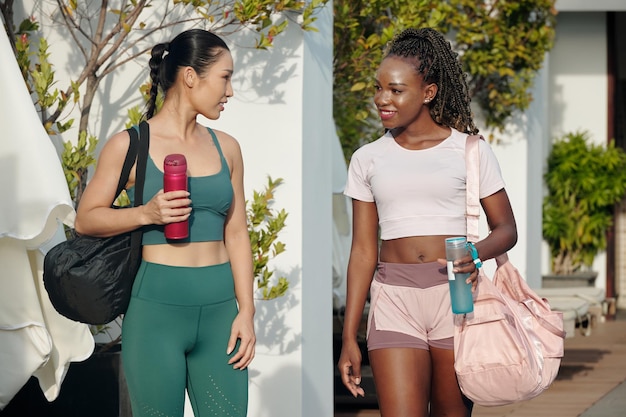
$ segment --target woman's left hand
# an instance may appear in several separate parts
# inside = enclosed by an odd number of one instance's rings
[[[469,255],[455,261],[453,271],[455,273],[471,273],[466,282],[472,284],[472,290],[474,291],[476,288],[479,270],[474,263],[472,257]],[[443,265],[447,265],[447,261],[444,259],[438,259],[438,262]]]
[[[227,353],[229,356],[234,350],[239,339],[240,344],[237,352],[232,356],[228,362],[229,364],[233,364],[235,369],[240,369],[242,370],[248,367],[255,355],[255,350],[256,338],[254,330],[253,316],[239,313],[234,320],[231,329],[231,333],[228,344]]]
[[[472,292],[476,289],[479,270],[474,263],[472,257],[468,256],[454,262],[453,273],[471,273],[466,282],[472,285]]]

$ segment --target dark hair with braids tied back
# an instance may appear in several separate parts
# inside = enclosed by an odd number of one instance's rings
[[[470,97],[465,74],[458,59],[458,54],[453,51],[449,42],[436,30],[429,28],[416,29],[412,28],[403,31],[395,37],[386,48],[384,56],[396,56],[412,60],[417,71],[426,83],[433,83],[437,85],[439,91],[430,103],[430,113],[434,121],[444,126],[452,127],[464,133],[475,134],[479,132],[473,121],[470,105]]]
[[[180,67],[192,67],[200,77],[217,60],[224,51],[229,51],[228,46],[220,37],[208,31],[201,29],[191,29],[181,33],[169,42],[157,44],[152,49],[149,64],[152,83],[147,108],[144,119],[150,119],[156,111],[156,100],[159,89],[159,86],[165,94],[175,82]]]

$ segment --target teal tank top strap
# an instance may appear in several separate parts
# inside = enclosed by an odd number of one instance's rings
[[[211,128],[207,127],[207,129],[211,135],[213,139],[213,141],[217,149],[221,159],[225,164],[226,162],[226,161],[221,149],[221,147],[217,138],[217,137],[214,132]]]

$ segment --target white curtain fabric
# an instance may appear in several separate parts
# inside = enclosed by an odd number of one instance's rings
[[[56,312],[49,301],[42,279],[44,254],[49,248],[65,239],[61,223],[73,224],[74,211],[58,156],[52,143],[42,126],[21,75],[4,27],[0,31],[0,61],[2,65],[0,84],[0,123],[3,131],[0,140],[0,244],[0,411],[4,408],[31,376],[35,375],[46,398],[51,401],[57,397],[64,377],[71,361],[82,361],[93,353],[94,341],[87,325],[71,321]]]

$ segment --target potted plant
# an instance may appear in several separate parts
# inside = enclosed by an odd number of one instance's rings
[[[550,247],[552,274],[543,277],[543,286],[574,285],[593,285],[597,272],[590,270],[596,255],[607,247],[606,234],[613,221],[614,207],[626,194],[626,153],[611,141],[605,146],[591,143],[587,131],[570,132],[555,141],[547,160],[547,169],[544,178],[548,193],[544,198],[542,229],[543,237]]]

